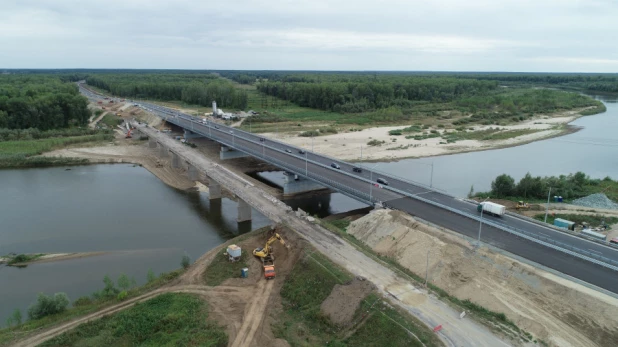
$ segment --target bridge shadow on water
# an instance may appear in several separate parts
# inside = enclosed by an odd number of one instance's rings
[[[181,192],[186,195],[188,200],[192,208],[197,214],[201,220],[213,226],[213,228],[223,239],[230,239],[239,235],[250,232],[253,226],[252,221],[248,221],[239,223],[236,221],[238,204],[235,201],[225,198],[210,200],[207,193],[193,192]],[[253,209],[252,212],[254,219],[258,213]]]

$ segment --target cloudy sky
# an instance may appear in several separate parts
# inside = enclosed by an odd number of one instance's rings
[[[2,0],[0,7],[0,68],[155,68],[176,69],[373,70],[612,72],[618,72],[618,0],[288,0],[180,0],[170,1],[148,0]]]

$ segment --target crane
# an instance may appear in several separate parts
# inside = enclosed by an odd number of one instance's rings
[[[253,254],[254,256],[259,257],[262,262],[264,270],[264,277],[267,279],[274,279],[276,274],[275,275],[274,257],[273,257],[271,244],[278,241],[283,245],[287,245],[286,244],[282,237],[278,233],[274,233],[267,241],[263,248],[258,248],[254,249]]]

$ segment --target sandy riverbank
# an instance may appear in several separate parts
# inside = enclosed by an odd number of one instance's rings
[[[504,131],[531,129],[536,132],[516,137],[502,140],[487,141],[473,140],[464,140],[453,143],[448,143],[440,137],[421,140],[407,139],[403,136],[389,136],[389,130],[401,129],[407,126],[394,126],[369,128],[358,131],[322,136],[313,138],[313,151],[340,159],[357,161],[361,160],[366,161],[391,160],[442,155],[515,146],[563,135],[575,131],[565,125],[580,117],[581,108],[549,115],[540,115],[530,120],[513,125],[501,126],[466,126],[471,131],[483,131],[492,128],[499,128]],[[299,132],[291,133],[265,133],[264,135],[290,144],[312,150],[312,138],[298,136]],[[382,141],[386,142],[380,146],[368,146],[367,143],[372,140]],[[435,128],[441,134],[454,130],[448,130]],[[391,141],[396,138],[396,142]]]

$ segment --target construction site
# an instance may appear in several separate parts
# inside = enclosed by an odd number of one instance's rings
[[[113,106],[98,104],[90,107],[103,108],[126,122],[116,128],[118,138],[109,146],[58,150],[44,155],[85,158],[94,163],[133,163],[143,166],[167,184],[176,188],[211,193],[212,185],[221,184],[224,196],[245,201],[273,221],[272,226],[243,235],[207,252],[190,266],[180,277],[160,288],[66,323],[57,324],[51,329],[20,338],[14,346],[32,346],[66,333],[83,323],[124,310],[163,293],[191,293],[205,300],[209,305],[210,319],[223,327],[228,337],[228,346],[254,346],[373,345],[411,346],[615,346],[618,335],[618,299],[502,251],[489,247],[476,247],[466,238],[399,211],[378,209],[329,217],[323,221],[291,209],[280,201],[282,191],[247,175],[252,172],[274,170],[272,166],[253,158],[219,160],[219,144],[203,138],[192,139],[195,149],[175,139],[178,132],[154,116],[129,103],[115,102]],[[186,158],[190,165],[175,166],[169,156],[162,156],[145,141],[154,139]],[[198,166],[204,176],[197,180],[188,178],[191,165]],[[103,113],[90,124],[94,127],[107,113]]]

